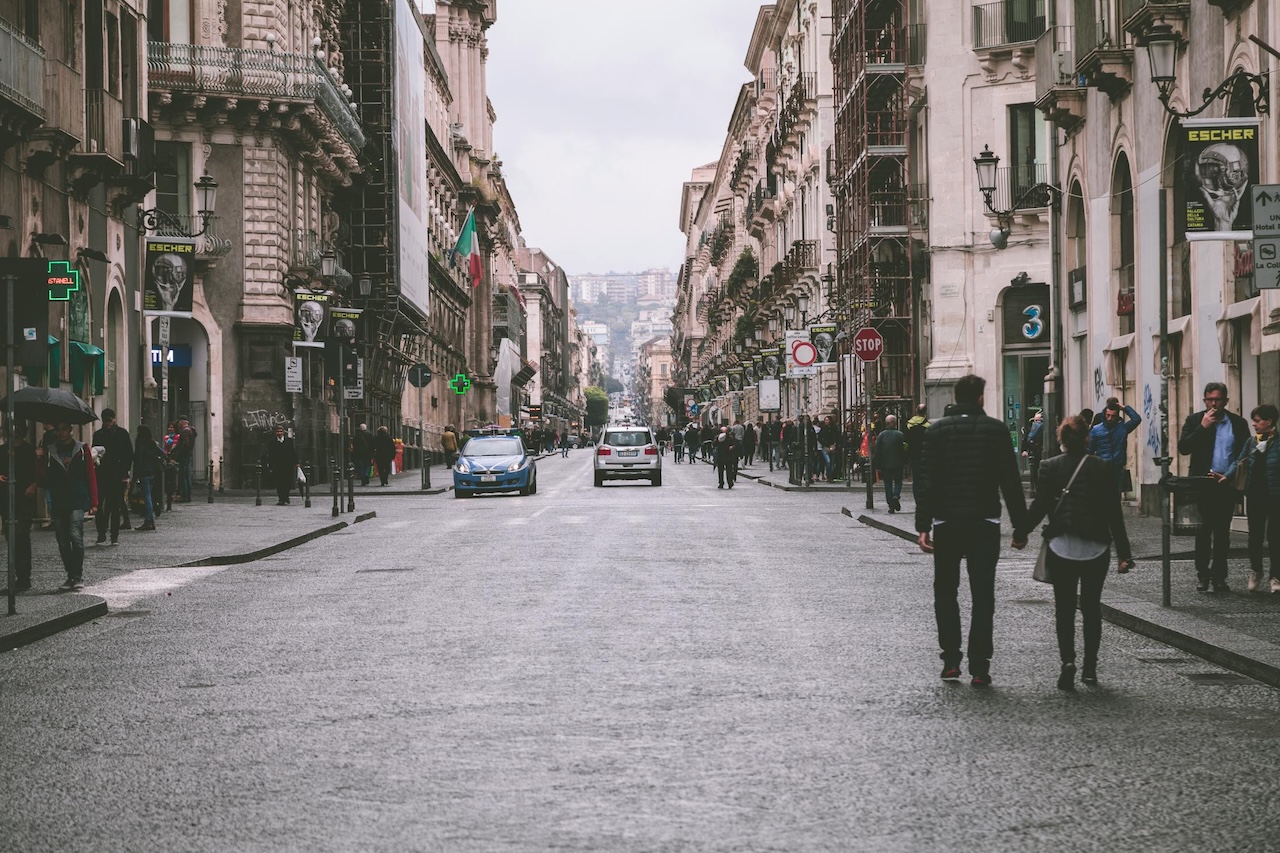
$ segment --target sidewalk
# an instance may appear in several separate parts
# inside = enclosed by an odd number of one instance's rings
[[[389,477],[389,485],[385,487],[380,485],[376,476],[372,477],[370,486],[362,486],[357,478],[354,488],[357,506],[361,497],[424,495],[436,495],[442,493],[452,486],[451,468],[438,464],[430,468],[431,487],[425,490],[421,488],[422,478],[422,469],[414,469],[397,473]],[[313,507],[323,504],[329,508],[333,504],[329,482],[313,484],[311,495]],[[257,493],[255,489],[239,488],[214,493],[215,503],[223,497],[254,498]],[[276,500],[275,486],[269,477],[264,477],[261,491],[262,503],[275,505]],[[207,492],[198,485],[193,492],[193,503],[207,500]],[[299,503],[302,499],[295,490],[291,498],[294,503]],[[344,501],[346,493],[346,479],[342,483]]]
[[[357,499],[357,512],[332,517],[328,494],[322,502],[313,495],[313,507],[307,510],[296,496],[291,506],[275,506],[275,499],[256,507],[252,496],[217,495],[214,504],[196,501],[178,504],[157,519],[157,531],[121,530],[118,545],[95,545],[96,529],[92,520],[85,521],[86,552],[84,578],[87,587],[140,569],[229,565],[259,559],[341,529],[375,515]],[[0,651],[5,651],[107,614],[106,602],[96,596],[55,591],[65,578],[53,531],[33,529],[33,590],[17,595],[15,616],[0,615]],[[0,606],[0,614],[7,613],[7,603]],[[141,519],[134,515],[133,522],[140,525]]]
[[[1128,575],[1109,574],[1103,596],[1103,615],[1108,621],[1274,686],[1280,687],[1280,595],[1247,592],[1247,534],[1233,531],[1229,575],[1230,593],[1198,593],[1192,553],[1194,539],[1187,537],[1171,537],[1171,608],[1162,607],[1161,520],[1139,514],[1126,506],[1126,526],[1137,565]],[[877,490],[875,510],[867,511],[861,498],[844,507],[843,513],[866,525],[914,542],[914,504],[905,485],[901,515],[889,515],[884,505],[883,490]],[[1038,534],[1033,534],[1027,550],[1018,558],[1027,563],[1028,573],[1040,543]],[[1004,559],[1018,553],[1004,550]]]

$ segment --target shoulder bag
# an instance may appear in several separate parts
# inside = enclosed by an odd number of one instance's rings
[[[1049,538],[1042,532],[1042,545],[1032,575],[1034,580],[1044,583],[1052,584],[1053,580],[1047,561],[1049,549]],[[1088,455],[1087,453],[1080,461],[1066,485],[1053,509],[1046,519],[1045,529],[1069,494],[1070,490]]]

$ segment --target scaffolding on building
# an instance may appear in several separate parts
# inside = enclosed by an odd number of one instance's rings
[[[829,168],[836,204],[837,258],[836,311],[851,331],[873,326],[884,338],[883,355],[860,371],[853,409],[866,417],[865,407],[869,401],[872,415],[885,412],[908,417],[918,393],[916,316],[918,297],[912,270],[912,194],[908,168],[911,42],[908,0],[834,0],[832,52],[835,105],[835,143]],[[842,354],[849,355],[852,333],[842,343]]]

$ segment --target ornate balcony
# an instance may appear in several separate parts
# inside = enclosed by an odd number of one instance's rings
[[[232,247],[231,240],[218,235],[219,216],[210,215],[204,233],[195,239],[195,252],[197,260],[212,261],[227,255]],[[158,224],[152,231],[155,236],[178,238],[201,230],[205,222],[205,218],[199,215],[181,214],[173,214],[158,212]]]
[[[4,126],[24,134],[46,119],[44,83],[44,52],[37,43],[5,21],[0,20],[0,55],[5,59],[0,64],[0,115]]]
[[[153,42],[148,44],[149,82],[154,104],[162,111],[173,110],[184,117],[192,112],[215,121],[228,121],[244,128],[280,130],[296,136],[297,149],[319,161],[339,161],[332,177],[357,168],[356,154],[367,141],[358,121],[329,71],[314,57],[264,50]]]
[[[1036,42],[1035,55],[1036,107],[1051,121],[1071,132],[1083,122],[1085,117],[1085,91],[1076,74],[1075,51],[1075,32],[1073,27],[1058,26],[1047,29]]]

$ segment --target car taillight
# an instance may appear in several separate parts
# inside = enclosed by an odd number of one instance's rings
[[[658,455],[658,448],[655,446],[647,446],[645,449],[645,456],[654,455]]]
[[[606,456],[611,455],[611,450],[607,447],[600,447],[597,451],[597,456]]]

